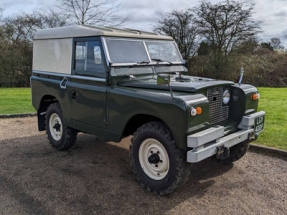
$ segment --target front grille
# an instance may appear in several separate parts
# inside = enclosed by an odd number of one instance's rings
[[[223,87],[214,87],[216,88],[211,88],[207,90],[207,95],[209,103],[209,123],[212,124],[220,122],[225,120],[228,119],[229,106],[223,106]]]

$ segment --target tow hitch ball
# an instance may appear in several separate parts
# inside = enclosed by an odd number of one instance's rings
[[[253,134],[249,134],[249,140],[252,141],[256,140],[258,138],[259,134],[255,133],[251,133]]]
[[[217,159],[223,160],[229,157],[230,156],[230,152],[229,148],[228,148],[223,145],[218,147],[217,148],[217,153],[216,155]]]

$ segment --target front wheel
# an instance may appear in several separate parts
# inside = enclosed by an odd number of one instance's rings
[[[186,155],[185,151],[181,150],[177,147],[170,131],[164,123],[160,122],[151,122],[145,124],[137,129],[132,139],[132,143],[130,147],[130,151],[131,163],[138,180],[143,187],[156,194],[163,195],[170,193],[187,181],[190,173],[186,161]]]
[[[77,135],[77,131],[76,130],[66,126],[63,120],[63,117],[61,108],[59,103],[52,103],[48,108],[46,114],[46,128],[47,132],[46,132],[51,145],[56,149],[60,150],[64,150],[68,149],[73,146],[76,140]]]

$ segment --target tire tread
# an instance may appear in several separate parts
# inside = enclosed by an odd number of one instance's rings
[[[172,192],[177,188],[183,185],[188,179],[189,173],[190,175],[190,170],[187,163],[185,159],[186,155],[184,150],[179,149],[175,144],[175,141],[168,127],[163,123],[158,121],[153,121],[155,122],[150,122],[145,124],[140,127],[135,131],[131,140],[130,151],[131,164],[134,174],[135,174],[140,185],[149,191],[157,195],[164,195],[168,194]],[[133,154],[133,148],[134,142],[138,135],[147,130],[153,130],[157,132],[163,136],[168,142],[168,143],[171,148],[171,152],[177,157],[176,162],[177,171],[176,180],[173,181],[168,187],[161,189],[153,189],[144,183],[137,174],[132,156]]]
[[[54,145],[52,137],[50,137],[49,132],[48,124],[49,120],[47,116],[48,114],[46,114],[45,117],[45,125],[47,137],[52,147],[58,150],[66,150],[72,147],[75,143],[77,139],[77,131],[74,129],[66,126],[65,133],[63,133],[64,137],[63,143],[61,145],[57,146]],[[57,102],[50,104],[47,110],[47,113],[50,109],[55,108],[59,110],[62,115],[62,112],[60,104]]]

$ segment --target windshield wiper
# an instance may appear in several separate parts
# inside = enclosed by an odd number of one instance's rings
[[[148,64],[151,62],[147,61],[142,61],[140,62],[135,63],[138,64],[145,64],[143,63]]]
[[[169,63],[169,67],[170,66],[174,64],[172,62],[160,59],[150,59],[157,62],[157,64],[160,62],[165,62]]]
[[[138,62],[128,67],[130,67],[130,68],[135,66],[138,65],[144,64],[147,65],[151,62],[147,61],[140,61],[142,62]]]

